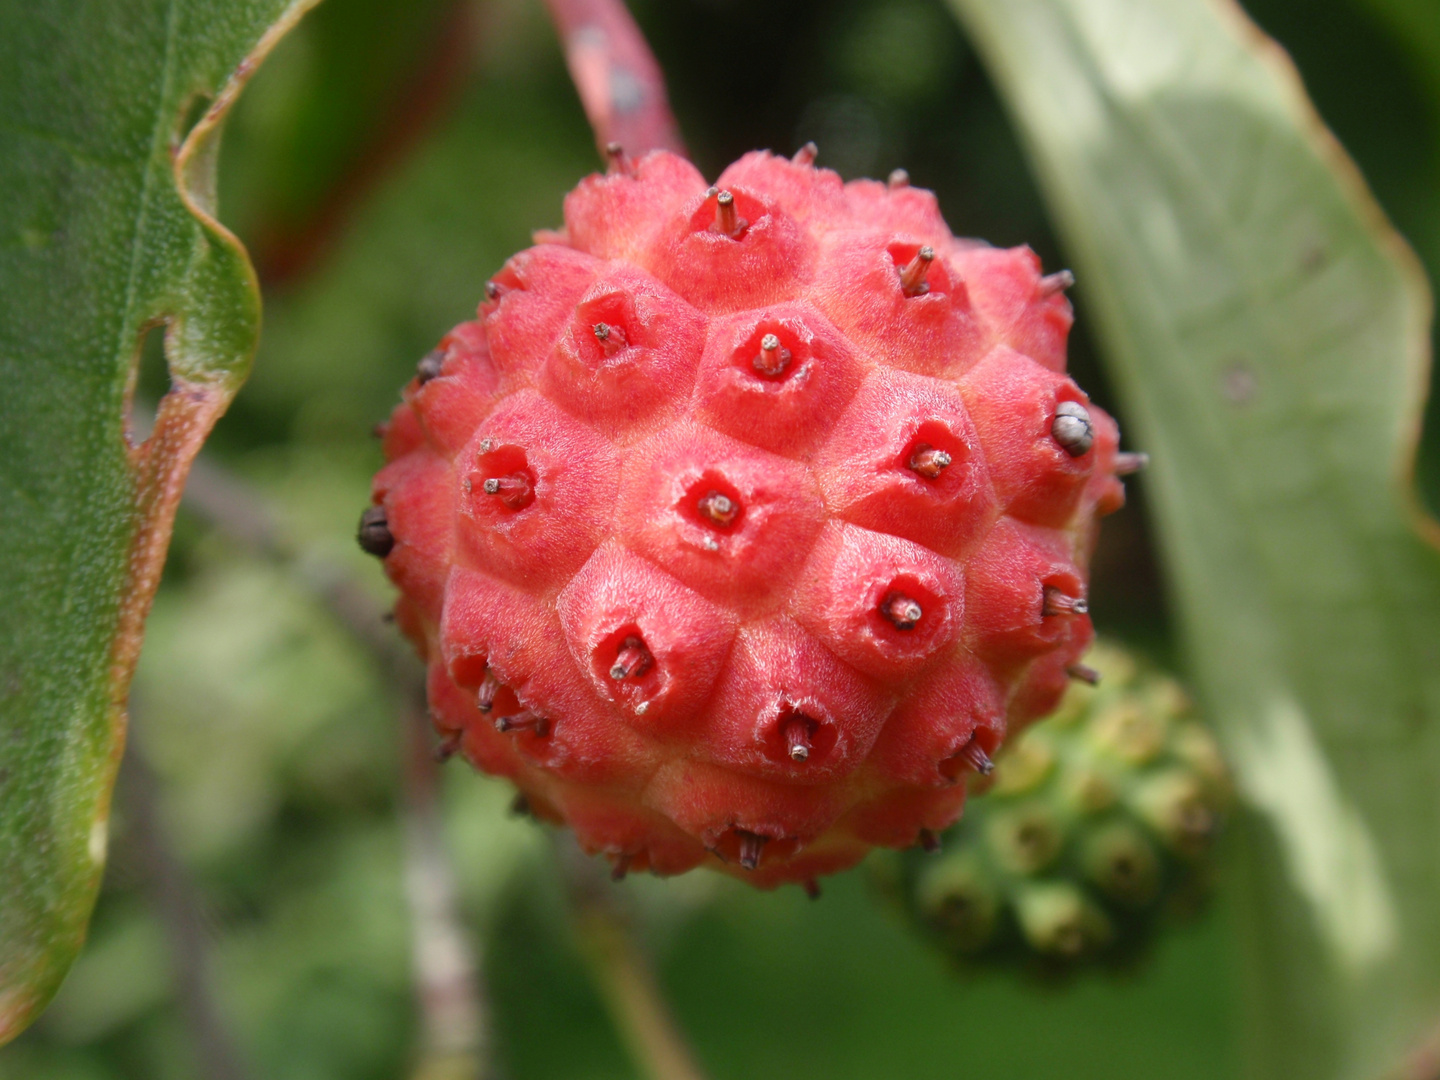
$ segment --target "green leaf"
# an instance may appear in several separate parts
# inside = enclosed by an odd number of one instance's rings
[[[213,217],[219,124],[259,59],[315,0],[0,0],[0,385],[0,552],[0,863],[0,1044],[17,1035],[52,996],[81,943],[103,864],[111,786],[123,746],[125,697],[184,478],[197,447],[246,374],[258,332],[259,296],[245,251]],[[133,446],[127,428],[128,399],[141,340],[149,328],[162,325],[173,390],[162,401],[153,436]]]
[[[1225,0],[952,0],[1014,114],[1077,269],[1083,306],[1097,322],[1136,444],[1154,455],[1149,484],[1190,664],[1255,814],[1244,833],[1245,943],[1254,1073],[1270,1078],[1371,1078],[1397,1068],[1440,1019],[1440,569],[1435,524],[1421,521],[1408,480],[1428,367],[1429,294],[1413,257],[1376,208],[1357,172],[1317,118],[1285,56]]]

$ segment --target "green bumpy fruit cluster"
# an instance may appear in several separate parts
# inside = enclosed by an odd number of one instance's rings
[[[985,789],[977,786],[963,820],[943,835],[936,853],[907,852],[880,863],[877,870],[913,918],[958,961],[1006,964],[1029,961],[1050,968],[1124,959],[1146,944],[1164,913],[1194,908],[1206,892],[1210,852],[1229,799],[1229,780],[1214,737],[1191,713],[1188,699],[1174,680],[1144,669],[1124,650],[1101,644],[1087,658],[1100,678],[1099,685],[1075,684],[1054,716],[1032,727],[1004,753]]]

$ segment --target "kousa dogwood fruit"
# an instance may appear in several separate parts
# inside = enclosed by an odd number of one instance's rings
[[[565,199],[563,231],[541,233],[486,284],[477,319],[457,325],[423,361],[384,430],[384,457],[359,534],[401,592],[394,614],[427,663],[429,702],[443,749],[515,784],[535,816],[571,826],[582,846],[627,869],[674,874],[705,863],[767,888],[853,866],[871,847],[924,843],[962,813],[966,772],[987,771],[1005,732],[1053,709],[1091,638],[1085,573],[1098,519],[1124,502],[1118,478],[1142,460],[1119,452],[1116,424],[1065,374],[1069,273],[1044,274],[1029,248],[1002,250],[951,235],[933,196],[905,179],[844,182],[804,150],[793,159],[751,152],[710,183],[682,156],[657,151],[637,161],[615,152],[609,172],[587,178]]]

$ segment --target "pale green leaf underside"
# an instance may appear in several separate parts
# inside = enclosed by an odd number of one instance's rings
[[[951,0],[988,64],[1021,130],[1079,275],[1082,305],[1096,320],[1131,426],[1126,439],[1154,456],[1149,482],[1192,671],[1210,714],[1220,723],[1244,793],[1267,826],[1247,833],[1248,962],[1256,1071],[1268,1077],[1380,1077],[1440,1015],[1440,557],[1418,534],[1406,482],[1428,365],[1429,295],[1415,265],[1311,110],[1287,62],[1237,11],[1217,0]]]
[[[213,180],[213,139],[197,137],[186,207],[172,164],[186,121],[200,115],[212,96],[243,81],[242,60],[264,53],[267,31],[309,6],[300,0],[0,0],[0,448],[0,803],[0,1043],[15,1034],[52,995],[80,944],[103,862],[110,787],[123,742],[124,663],[114,665],[130,551],[142,524],[124,432],[126,391],[141,335],[149,324],[168,323],[167,358],[174,374],[210,386],[221,401],[246,373],[258,330],[259,300],[252,271],[238,243],[202,215]]]

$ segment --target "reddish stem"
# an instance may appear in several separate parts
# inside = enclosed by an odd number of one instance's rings
[[[569,69],[603,155],[610,144],[617,142],[628,156],[638,157],[653,149],[667,149],[683,154],[685,150],[668,100],[662,71],[637,24],[621,0],[545,0],[561,38]]]
[[[423,695],[416,694],[400,709],[407,754],[403,774],[403,815],[406,895],[411,917],[412,966],[420,1005],[419,1062],[412,1074],[415,1080],[435,1080],[451,1076],[480,1080],[493,1075],[487,1004],[479,974],[479,959],[462,915],[458,884],[444,837],[440,768],[433,751],[434,733],[427,715]]]

